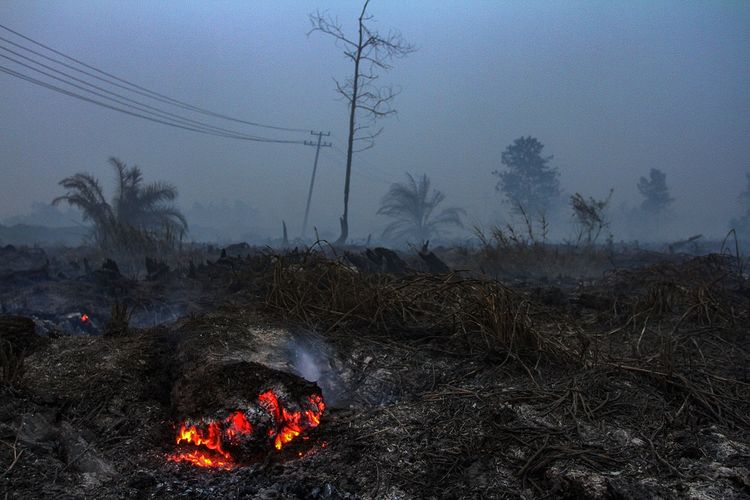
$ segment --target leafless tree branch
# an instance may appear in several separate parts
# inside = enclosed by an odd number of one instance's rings
[[[318,31],[333,37],[338,40],[356,48],[357,44],[346,37],[337,18],[333,18],[326,12],[316,11],[315,15],[310,13],[309,17],[312,27],[307,34],[308,36],[313,33]]]

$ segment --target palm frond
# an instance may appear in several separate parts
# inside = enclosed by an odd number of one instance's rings
[[[391,222],[384,230],[383,233],[383,238],[388,239],[394,239],[396,240],[403,239],[413,232],[413,227],[410,221],[404,220],[399,220]]]
[[[177,229],[183,231],[187,230],[188,226],[187,221],[183,214],[176,207],[170,206],[161,206],[159,207],[155,207],[147,212],[147,224],[143,224],[147,227],[158,228],[161,226],[172,226]]]
[[[466,211],[462,208],[456,207],[451,207],[445,209],[441,211],[439,215],[432,220],[433,224],[444,225],[452,225],[460,227],[464,227],[461,218],[466,215]]]
[[[78,173],[72,176],[62,179],[58,184],[68,190],[66,194],[53,199],[52,203],[56,205],[62,202],[66,202],[70,205],[80,209],[83,213],[84,219],[96,221],[103,220],[112,215],[111,208],[104,197],[102,188],[97,179],[90,174],[86,173]]]
[[[178,193],[176,187],[168,183],[160,182],[155,182],[147,185],[138,192],[138,202],[141,207],[145,208],[152,207],[160,203],[168,201],[172,201],[177,198]]]
[[[126,190],[127,165],[123,162],[115,157],[109,157],[109,163],[115,168],[117,175],[117,181],[118,187],[117,192],[114,196],[116,201],[122,197]]]

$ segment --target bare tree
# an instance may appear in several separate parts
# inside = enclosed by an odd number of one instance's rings
[[[353,62],[353,76],[343,81],[335,80],[337,91],[349,104],[349,115],[346,168],[344,194],[344,212],[340,220],[341,232],[336,244],[341,245],[345,243],[348,236],[348,207],[352,160],[353,154],[373,147],[375,138],[382,132],[382,128],[376,130],[375,125],[378,119],[394,114],[396,110],[392,108],[393,100],[399,91],[391,86],[380,86],[376,84],[379,71],[385,71],[391,68],[390,62],[394,59],[404,57],[416,49],[404,40],[399,32],[391,30],[385,35],[368,27],[374,17],[366,13],[370,0],[366,0],[358,20],[358,32],[355,38],[350,38],[345,34],[339,21],[326,13],[318,12],[309,16],[313,28],[308,34],[318,31],[333,37],[337,45],[343,48],[344,55]]]

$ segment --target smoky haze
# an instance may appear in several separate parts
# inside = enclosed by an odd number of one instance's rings
[[[418,49],[381,76],[382,82],[402,89],[394,104],[399,115],[381,121],[384,130],[373,149],[354,156],[349,231],[354,240],[381,233],[387,221],[375,213],[390,183],[404,180],[404,172],[429,175],[435,187],[446,193],[446,205],[464,207],[468,224],[491,224],[508,218],[508,209],[495,189],[502,151],[518,137],[531,135],[542,141],[566,193],[603,198],[613,187],[612,212],[624,212],[641,204],[636,182],[655,168],[665,172],[671,193],[673,217],[653,239],[666,239],[699,233],[719,237],[727,232],[730,217],[739,215],[738,195],[744,188],[750,166],[750,3],[662,1],[610,2],[372,1],[369,9],[381,31],[395,28]],[[309,225],[318,227],[322,237],[336,238],[343,202],[347,106],[336,94],[333,78],[346,79],[353,70],[331,39],[310,31],[309,14],[319,9],[339,18],[348,34],[355,30],[361,2],[194,2],[6,1],[0,4],[0,23],[103,70],[179,100],[247,120],[286,127],[329,131],[335,147],[322,149]],[[0,221],[31,211],[31,202],[47,202],[64,193],[57,181],[82,170],[92,173],[111,192],[114,174],[107,160],[111,155],[142,168],[147,181],[169,181],[179,189],[178,203],[194,226],[226,225],[233,238],[279,237],[284,219],[292,237],[300,233],[315,149],[310,146],[253,142],[207,136],[138,119],[53,92],[0,73]],[[313,140],[309,133],[293,133],[211,121],[249,134],[278,139]],[[638,235],[617,220],[612,229],[616,239]],[[233,207],[232,223],[222,220],[220,207]],[[219,240],[222,236],[196,230],[195,237]]]

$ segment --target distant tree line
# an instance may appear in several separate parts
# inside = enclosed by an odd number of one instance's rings
[[[107,200],[99,180],[90,174],[81,172],[59,181],[67,192],[53,200],[54,206],[64,202],[81,211],[83,219],[92,223],[92,237],[99,246],[106,249],[139,247],[145,249],[159,245],[171,247],[184,236],[188,228],[186,217],[172,203],[178,196],[176,186],[162,182],[145,183],[141,169],[136,166],[129,167],[114,156],[109,161],[116,173],[116,188],[111,200]],[[382,234],[384,240],[422,244],[446,235],[448,230],[462,228],[466,211],[459,206],[443,207],[446,196],[442,191],[433,188],[428,174],[417,177],[407,173],[405,182],[393,183],[382,199],[377,214],[390,219]],[[532,136],[517,138],[501,155],[500,162],[504,169],[491,172],[498,178],[496,190],[502,193],[512,213],[523,216],[530,230],[530,214],[537,214],[543,220],[549,210],[559,210],[561,193],[558,169],[550,164],[553,157],[543,155],[543,144]],[[591,245],[597,243],[602,235],[613,236],[608,233],[610,224],[607,213],[613,190],[604,199],[586,197],[576,192],[568,198],[573,222],[577,228],[576,242]],[[643,199],[639,211],[654,220],[668,212],[673,202],[664,171],[651,168],[648,177],[640,177],[636,186]],[[741,215],[731,220],[730,225],[741,239],[750,239],[750,171],[745,189],[739,196],[742,209]],[[230,211],[227,204],[205,206],[195,205],[193,212],[205,215],[209,213],[214,216]],[[253,210],[247,204],[235,203],[234,210],[242,213],[242,219]]]

